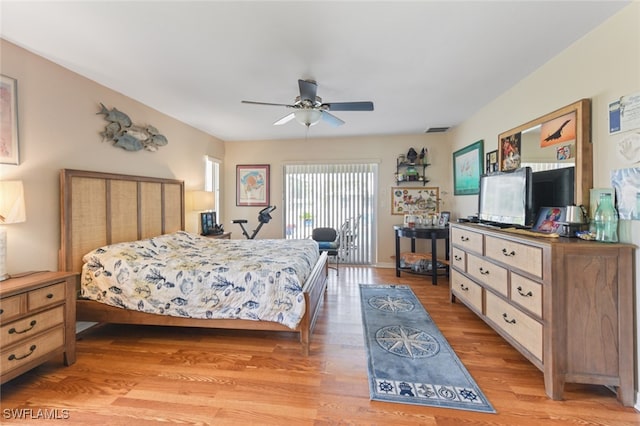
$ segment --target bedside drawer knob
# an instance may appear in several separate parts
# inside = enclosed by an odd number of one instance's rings
[[[466,287],[462,284],[460,284],[460,288],[464,291],[469,291],[469,287]]]
[[[46,295],[46,296],[47,299],[51,299],[55,296],[51,293],[50,293]]]
[[[485,269],[481,267],[479,269],[480,274],[484,275],[488,275],[490,272],[490,271]]]
[[[2,309],[0,309],[0,315],[4,313],[4,310]]]
[[[503,313],[503,320],[508,323],[511,324],[516,324],[516,320],[514,319],[509,320],[507,314],[508,313]]]
[[[18,331],[13,327],[7,332],[10,334],[22,334],[27,332],[33,329],[35,326],[37,322],[36,320],[32,320],[30,323],[30,327],[20,331]]]
[[[469,238],[465,236],[462,236],[460,237],[461,241],[465,242],[469,241]]]
[[[518,288],[517,286],[517,290],[520,295],[524,297],[532,297],[533,295],[531,291],[530,291],[527,293],[523,293],[522,288],[520,285]]]
[[[461,256],[455,255],[454,258],[456,261],[461,261],[463,258]]]
[[[11,354],[8,358],[9,361],[16,360],[20,360],[26,358],[32,354],[33,354],[36,348],[36,345],[32,345],[30,348],[30,352],[24,355],[20,356],[14,355],[16,354]]]
[[[515,251],[508,252],[507,249],[503,248],[502,250],[502,254],[505,256],[510,257],[515,256]]]

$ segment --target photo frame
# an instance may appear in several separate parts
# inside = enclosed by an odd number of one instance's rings
[[[485,173],[489,174],[490,173],[498,171],[498,150],[494,150],[487,153],[486,152],[485,159]]]
[[[499,140],[499,167],[500,171],[507,171],[514,170],[520,167],[521,161],[521,133],[520,132],[504,137]]]
[[[440,213],[440,214],[438,222],[438,226],[447,226],[449,222],[450,218],[450,212],[448,211],[444,211]]]
[[[439,213],[439,187],[392,187],[391,194],[391,215]]]
[[[202,235],[207,235],[214,234],[216,229],[217,222],[216,213],[214,212],[203,212],[199,215],[201,215],[201,221]]]
[[[17,80],[7,76],[0,74],[0,164],[6,164],[19,165],[18,114],[17,87]]]
[[[468,195],[479,194],[480,184],[480,176],[483,169],[483,140],[480,140],[468,146],[453,153],[454,195]]]
[[[566,207],[541,207],[533,227],[534,231],[546,233],[556,233],[564,222],[566,222]]]
[[[269,184],[270,176],[270,166],[265,164],[259,165],[236,165],[236,206],[269,206],[270,188]]]

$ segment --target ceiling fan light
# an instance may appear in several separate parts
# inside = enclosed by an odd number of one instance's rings
[[[297,109],[294,113],[296,119],[299,123],[308,127],[314,125],[318,123],[322,117],[322,111],[315,109]]]

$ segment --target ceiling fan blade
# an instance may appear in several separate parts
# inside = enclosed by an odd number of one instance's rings
[[[314,105],[316,101],[317,89],[317,85],[315,82],[298,79],[300,94],[300,98],[303,102],[306,100],[310,101]]]
[[[337,127],[342,125],[346,123],[345,122],[339,118],[331,114],[326,111],[322,111],[322,119],[330,125],[334,127]]]
[[[326,103],[321,105],[332,111],[373,111],[374,107],[373,102],[367,101],[360,102],[348,102]]]
[[[257,102],[255,101],[247,101],[243,100],[242,103],[250,104],[263,105],[273,106],[277,106],[294,107],[293,105],[276,103]]]
[[[282,125],[287,123],[295,118],[295,114],[293,112],[285,116],[277,121],[272,124],[274,125]]]

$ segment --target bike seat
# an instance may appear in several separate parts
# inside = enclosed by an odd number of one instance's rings
[[[249,221],[242,219],[238,219],[240,220],[232,220],[232,223],[237,224],[243,224],[248,222]]]

